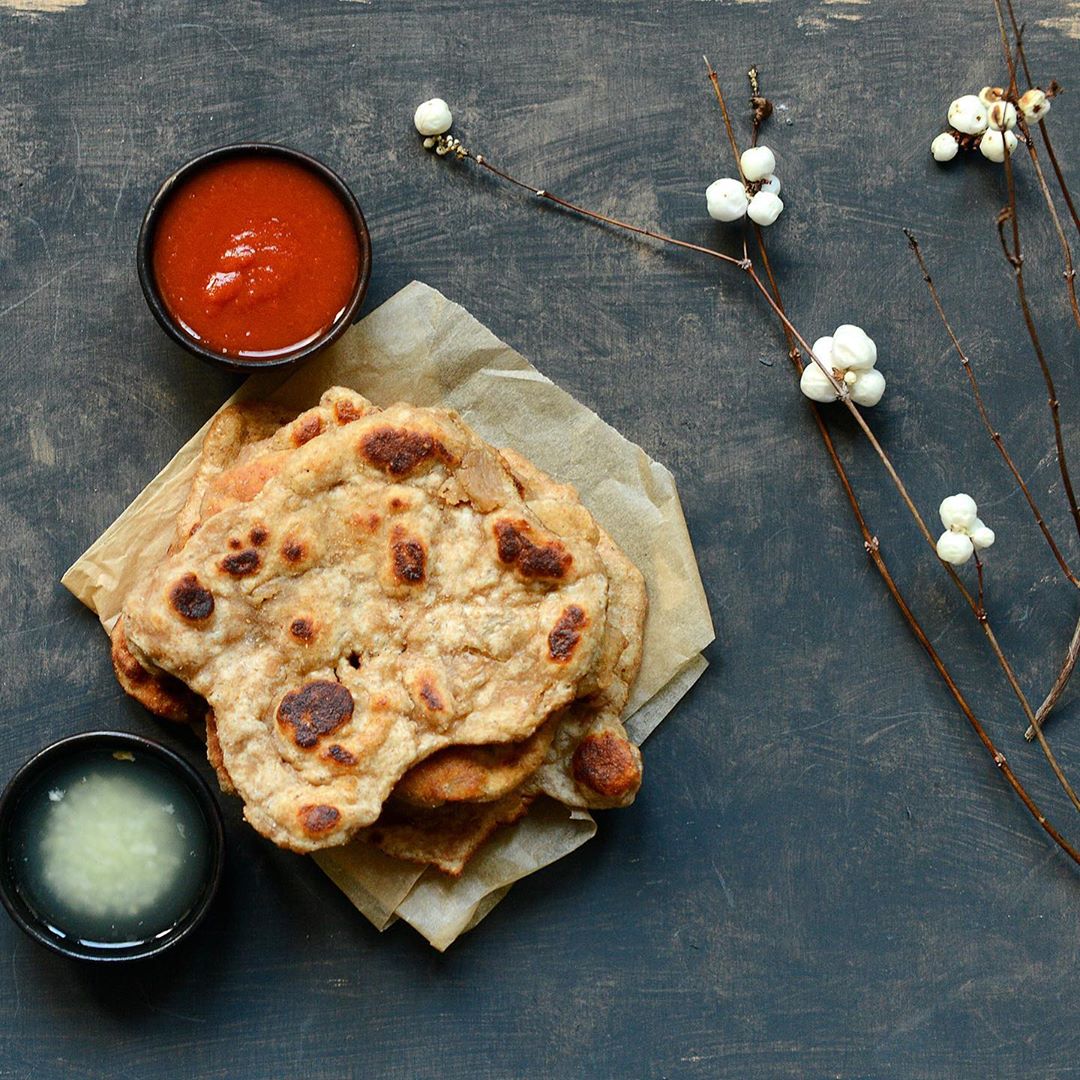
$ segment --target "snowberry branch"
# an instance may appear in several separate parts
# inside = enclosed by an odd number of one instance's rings
[[[904,232],[919,266],[935,307],[970,384],[980,418],[990,437],[1024,496],[1036,522],[1051,551],[1066,577],[1075,587],[1080,588],[1080,580],[1072,570],[1050,531],[1033,496],[1006,447],[1002,436],[992,421],[982,396],[980,386],[970,359],[963,349],[945,312],[935,284],[930,274],[918,240],[910,229],[905,228]]]
[[[756,237],[771,288],[762,281],[748,255],[744,233],[742,259],[592,211],[517,178],[464,147],[458,139],[448,134],[453,119],[444,101],[434,99],[417,109],[416,127],[425,138],[424,145],[440,156],[452,155],[458,160],[469,160],[499,178],[571,212],[604,224],[718,259],[743,271],[779,319],[789,342],[789,354],[796,369],[802,363],[795,342],[830,384],[836,399],[842,402],[876,453],[926,542],[936,551],[938,546],[890,459],[853,400],[848,377],[853,369],[873,368],[877,353],[873,344],[859,328],[848,326],[839,329],[858,332],[864,342],[847,335],[842,347],[837,333],[835,350],[853,358],[841,380],[838,371],[801,335],[784,310],[759,229]],[[1022,801],[1052,838],[1079,864],[1080,854],[1049,824],[985,732],[915,618],[884,564],[877,539],[868,529],[819,410],[815,409],[818,425],[863,534],[865,547],[894,599],[977,734]],[[1080,811],[1080,802],[1054,758],[1023,691],[987,619],[981,596],[976,600],[950,563],[942,558],[941,563],[978,620],[990,646],[1032,726],[1056,777],[1075,807]],[[747,155],[754,156],[753,169],[767,182],[773,179],[763,167],[764,161],[774,162],[768,148],[755,146],[740,156],[716,73],[706,61],[712,84],[724,117],[725,126],[739,170],[745,200],[742,211],[719,219],[734,220],[746,213],[745,202],[749,202],[752,182]],[[750,213],[755,224],[770,224],[777,214],[764,221]],[[820,339],[818,344],[828,341],[831,352],[835,339]]]

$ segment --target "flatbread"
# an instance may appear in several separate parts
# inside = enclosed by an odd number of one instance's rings
[[[520,820],[537,796],[518,789],[494,801],[479,803],[450,803],[434,809],[419,809],[390,798],[378,822],[359,834],[359,838],[393,857],[420,864],[432,865],[452,877],[460,876],[471,857],[496,830]]]
[[[641,664],[648,599],[643,575],[607,533],[598,526],[597,551],[609,580],[607,618],[597,687],[562,710],[558,727],[542,766],[523,788],[527,793],[543,793],[569,806],[595,810],[630,805],[640,787],[642,776],[641,752],[629,739],[620,719]],[[517,452],[505,449],[500,452],[512,470],[526,502],[542,520],[558,517],[558,504],[579,499],[572,486],[559,484]]]
[[[133,591],[124,609],[124,637],[134,657],[182,680],[213,707],[224,769],[245,801],[245,815],[257,830],[284,847],[309,851],[339,843],[375,819],[392,786],[408,767],[445,745],[521,740],[572,698],[600,652],[606,619],[607,581],[593,542],[566,537],[554,513],[546,526],[525,504],[498,455],[450,412],[397,405],[359,418],[287,451],[266,470],[267,453],[253,459],[257,484],[204,519],[193,536]]]
[[[579,530],[578,535],[597,536],[597,549],[609,581],[608,605],[604,635],[596,666],[579,684],[578,693],[586,699],[564,709],[525,743],[484,747],[455,746],[439,752],[406,773],[395,788],[395,798],[416,807],[434,807],[450,802],[479,802],[497,800],[533,778],[534,788],[572,806],[600,808],[629,805],[641,784],[640,755],[629,741],[618,719],[640,667],[647,597],[643,575],[581,504],[575,488],[557,482],[514,450],[500,450],[528,506],[539,516]],[[573,759],[579,745],[589,734],[605,734],[603,741],[590,740],[579,755],[576,772]],[[613,766],[618,762],[619,782],[613,780]]]

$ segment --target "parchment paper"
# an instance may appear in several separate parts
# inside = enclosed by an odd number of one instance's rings
[[[450,406],[494,446],[513,446],[558,480],[575,484],[585,504],[645,574],[649,596],[642,669],[626,711],[627,731],[640,744],[705,670],[701,650],[715,637],[673,477],[667,470],[547,378],[460,307],[423,283],[412,282],[345,334],[335,345],[294,373],[255,375],[225,405],[253,397],[280,401],[298,412],[315,404],[329,385],[350,386],[380,406],[403,400],[422,406]],[[481,920],[516,881],[576,849],[596,833],[592,816],[542,799],[518,825],[498,833],[469,864],[459,880],[391,858],[359,842],[312,856],[359,910],[380,930],[402,917],[440,951]],[[141,569],[166,555],[175,518],[185,498],[208,421],[66,573],[62,583],[110,629]]]

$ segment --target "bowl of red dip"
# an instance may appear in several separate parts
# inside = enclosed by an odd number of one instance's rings
[[[191,160],[165,180],[149,205],[139,236],[137,258],[140,283],[151,311],[169,336],[191,353],[230,370],[247,372],[292,365],[328,346],[352,324],[367,291],[371,264],[370,237],[358,202],[343,180],[324,164],[297,150],[272,144],[244,143],[218,148]]]

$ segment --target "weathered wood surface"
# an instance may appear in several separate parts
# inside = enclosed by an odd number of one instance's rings
[[[922,0],[519,4],[503,2],[50,2],[51,14],[15,14],[28,0],[0,0],[0,600],[0,772],[5,776],[48,739],[96,725],[147,731],[154,723],[116,689],[98,626],[57,584],[61,573],[235,385],[169,346],[144,307],[134,274],[133,245],[143,208],[160,177],[198,151],[236,139],[278,139],[322,156],[355,186],[373,230],[372,305],[419,277],[462,304],[677,473],[719,632],[709,673],[647,749],[647,785],[634,810],[607,816],[595,843],[515,890],[485,924],[440,958],[404,926],[379,937],[314,868],[257,840],[228,805],[230,861],[223,898],[199,938],[167,961],[117,972],[76,967],[44,953],[0,919],[0,1077],[394,1077],[1063,1077],[1077,1074],[1080,877],[1051,847],[1001,781],[917,649],[867,562],[785,362],[779,332],[737,274],[579,222],[422,153],[411,129],[412,107],[436,91],[452,102],[467,143],[542,186],[692,240],[716,241],[700,192],[731,169],[699,55],[707,52],[741,107],[744,68],[756,61],[779,111],[767,138],[779,156],[787,212],[769,235],[791,312],[811,336],[853,319],[876,338],[890,390],[873,419],[927,515],[955,489],[973,491],[999,539],[989,558],[990,610],[1033,695],[1047,686],[1078,610],[982,433],[899,229],[917,230],[1021,464],[1068,542],[1045,407],[992,226],[1003,197],[1002,172],[974,161],[939,170],[926,153],[951,97],[1002,79],[990,4]],[[897,574],[1007,753],[1061,825],[1077,830],[992,663],[874,462],[841,420],[839,441]],[[1068,442],[1080,456],[1080,388],[1055,251],[1026,168],[1019,166],[1037,308],[1060,380]],[[1068,0],[1034,0],[1022,10],[1038,74],[1076,81],[1080,14]],[[1051,117],[1062,157],[1078,181],[1076,99],[1066,94]],[[1080,711],[1074,690],[1052,731],[1062,760],[1080,769]]]

